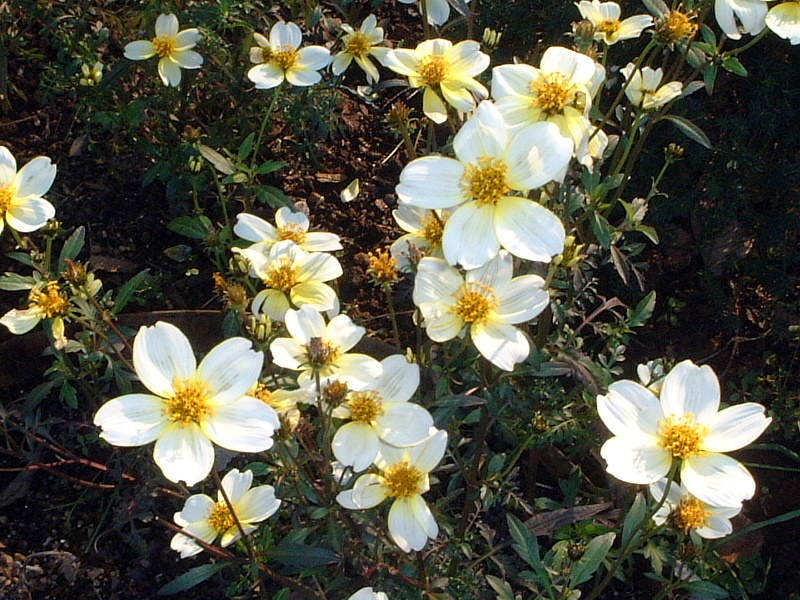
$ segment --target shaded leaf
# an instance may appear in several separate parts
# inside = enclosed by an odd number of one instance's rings
[[[696,142],[709,149],[713,149],[710,139],[707,136],[699,127],[684,117],[676,115],[665,115],[663,118],[672,122],[688,137]]]
[[[218,572],[226,567],[231,563],[223,562],[222,563],[208,564],[194,567],[182,575],[160,588],[157,593],[162,596],[171,595],[185,591],[205,581]]]
[[[597,570],[606,556],[612,545],[616,536],[615,532],[610,532],[601,535],[595,538],[588,544],[585,552],[575,565],[571,574],[571,587],[576,587],[589,580]]]

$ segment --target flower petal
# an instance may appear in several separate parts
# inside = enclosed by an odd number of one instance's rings
[[[6,313],[0,320],[0,324],[5,325],[12,334],[19,335],[26,333],[31,330],[41,321],[42,317],[41,311],[35,308],[31,308],[23,310],[13,309]],[[2,224],[2,219],[0,219],[0,224]]]
[[[423,113],[435,123],[439,124],[445,122],[447,119],[447,108],[442,99],[432,88],[426,86],[423,95]]]
[[[665,417],[675,416],[679,417],[691,414],[698,423],[708,426],[717,413],[720,399],[720,390],[718,380],[712,369],[706,365],[699,367],[689,360],[685,360],[674,367],[665,377],[660,396]]]
[[[186,499],[183,509],[179,512],[175,513],[174,520],[179,526],[184,527],[189,524],[207,519],[209,513],[213,508],[215,503],[212,498],[205,494],[195,494]]]
[[[130,60],[145,60],[153,57],[157,55],[156,49],[152,42],[147,40],[143,40],[139,41],[135,41],[127,44],[124,49],[124,56]]]
[[[545,262],[550,262],[551,258],[563,251],[566,234],[563,225],[558,217],[549,210],[541,205],[525,198],[507,196],[499,201],[494,212],[494,236],[511,254],[527,260]]]
[[[197,378],[207,382],[214,391],[213,402],[217,404],[227,404],[241,398],[257,383],[263,364],[263,353],[252,350],[252,342],[244,338],[237,337],[228,339],[215,346],[201,362],[197,370]]]
[[[399,184],[395,187],[400,202],[425,208],[448,208],[463,203],[465,199],[465,195],[461,185],[461,181],[464,175],[464,166],[458,161],[454,159],[440,156],[426,156],[411,161],[401,172]]]
[[[105,403],[96,413],[94,419],[94,424],[102,428],[101,437],[111,444],[117,446],[138,446],[150,443],[162,435],[169,422],[164,413],[164,403],[157,397],[146,394],[130,394],[115,398]]]
[[[529,190],[543,185],[554,179],[569,163],[573,150],[573,142],[562,135],[557,125],[550,122],[538,122],[521,128],[509,142],[507,161],[509,169],[508,182],[511,188],[517,190]]]
[[[392,445],[400,447],[411,446],[421,443],[428,437],[430,428],[433,424],[433,418],[427,410],[419,405],[408,402],[401,402],[384,405],[384,413],[376,417],[375,431],[382,440]]]
[[[495,288],[499,305],[496,311],[496,318],[502,322],[514,324],[526,322],[539,315],[550,304],[550,298],[547,290],[543,289],[545,283],[543,279],[536,275],[524,275],[513,279],[506,284]]]
[[[661,406],[657,397],[647,388],[633,381],[627,380],[621,380],[610,385],[606,396],[601,395],[597,396],[597,409],[600,417],[606,426],[614,435],[623,436],[645,440],[652,440],[657,434],[660,428],[659,424],[664,418]]]
[[[682,483],[690,493],[698,499],[714,506],[734,507],[753,497],[756,488],[754,479],[747,469],[736,460],[723,454],[708,452],[700,455],[687,458],[683,460],[680,477]]]
[[[257,242],[267,241],[275,243],[279,241],[278,231],[275,226],[263,219],[251,214],[245,213],[241,213],[237,215],[237,221],[233,229],[234,233],[238,236],[248,241]]]
[[[601,455],[607,462],[607,470],[610,474],[623,481],[636,484],[652,484],[664,477],[669,470],[672,460],[671,454],[659,446],[654,438],[651,444],[637,438],[618,436],[611,438],[604,443],[600,451]]]
[[[738,449],[748,445],[761,435],[771,422],[771,418],[767,418],[764,413],[764,407],[756,403],[746,403],[729,407],[717,413],[708,425],[710,431],[703,441],[703,449],[712,452],[726,452]]]
[[[166,478],[173,482],[184,481],[189,488],[202,480],[209,474],[214,462],[214,452],[213,445],[196,424],[191,424],[185,427],[176,423],[171,423],[164,431],[157,441],[154,450],[154,459]]]
[[[5,217],[10,227],[21,233],[28,233],[39,229],[45,225],[49,219],[53,218],[55,214],[55,209],[51,203],[44,199],[29,197],[21,201],[13,201],[7,211]]]
[[[248,79],[254,83],[257,89],[270,89],[279,86],[285,80],[285,73],[283,69],[272,63],[266,64],[259,64],[249,69],[247,75]]]
[[[420,378],[420,369],[418,364],[411,362],[403,355],[398,354],[387,357],[381,361],[383,372],[375,382],[372,388],[380,393],[384,401],[388,403],[405,402],[410,399],[419,386]]]
[[[51,162],[50,158],[40,156],[33,159],[23,166],[15,175],[13,184],[16,189],[16,194],[18,198],[25,198],[29,196],[38,197],[42,196],[49,191],[55,178],[57,169],[55,165]]]
[[[256,398],[246,396],[230,404],[215,407],[213,415],[201,423],[202,432],[215,443],[220,446],[227,449],[240,452],[259,452],[269,449],[273,444],[273,432],[281,427],[276,411]]]
[[[170,56],[170,59],[176,63],[179,67],[187,69],[197,69],[201,67],[204,61],[202,56],[197,52],[190,50],[182,50],[173,52]]]
[[[525,360],[530,352],[530,345],[523,333],[510,324],[489,321],[482,323],[474,323],[470,330],[471,339],[480,353],[493,364],[506,371],[513,371],[514,365]]]
[[[354,484],[352,497],[353,501],[358,508],[371,508],[377,505],[385,499],[387,490],[383,482],[383,479],[377,475],[371,474],[367,474],[359,477]]]
[[[305,68],[300,66],[296,66],[286,71],[285,76],[288,82],[292,85],[300,87],[306,87],[314,85],[320,81],[322,77],[318,71],[309,68]]]
[[[6,146],[0,146],[0,183],[8,184],[12,182],[17,172],[17,164],[14,156]]]
[[[137,375],[142,383],[157,396],[166,397],[172,394],[174,380],[187,380],[194,376],[196,369],[196,361],[190,343],[184,334],[176,326],[160,321],[149,327],[142,326],[136,336],[133,345],[133,362]]]
[[[157,19],[155,27],[156,36],[165,36],[174,37],[178,34],[179,28],[179,22],[177,17],[172,14],[161,14]]]
[[[473,269],[481,266],[496,256],[500,248],[500,242],[496,234],[496,207],[490,204],[480,207],[475,201],[461,205],[446,222],[442,240],[442,244],[445,257],[450,264],[460,264],[465,269]]]
[[[183,51],[188,50],[196,46],[200,39],[200,33],[198,29],[194,28],[179,31],[174,40],[175,47],[177,51]]]
[[[248,490],[236,504],[237,513],[241,521],[252,523],[262,522],[274,514],[279,508],[282,501],[276,498],[273,486],[267,485],[261,485]]]
[[[159,59],[158,66],[158,72],[163,84],[167,86],[178,87],[182,78],[180,67],[174,62],[167,57]]]
[[[431,257],[425,257],[418,263],[418,269],[414,284],[413,299],[414,303],[418,305],[429,302],[444,303],[452,303],[452,296],[463,283],[463,279],[456,269],[449,265],[443,260]]]
[[[402,551],[407,552],[414,550],[422,550],[427,542],[428,538],[426,531],[416,518],[411,498],[398,498],[392,505],[388,517],[388,526],[391,537]]]
[[[242,472],[234,468],[227,473],[222,479],[221,483],[231,503],[235,505],[244,494],[250,489],[253,479],[253,472],[249,470]],[[218,491],[218,501],[224,501],[222,494]]]
[[[462,127],[456,135],[453,141],[453,149],[460,162],[478,164],[480,160],[486,157],[493,159],[500,159],[504,158],[508,141],[507,128],[502,116],[496,107],[492,102],[481,102],[473,114]]]
[[[339,428],[333,438],[332,447],[335,457],[346,466],[352,466],[355,472],[363,471],[371,465],[378,453],[378,437],[371,427],[364,423],[351,421]]]

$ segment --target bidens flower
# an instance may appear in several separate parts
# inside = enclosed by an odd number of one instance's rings
[[[252,350],[251,342],[243,338],[231,338],[215,346],[197,366],[189,341],[179,329],[165,322],[158,322],[153,326],[140,328],[133,343],[133,364],[138,378],[152,394],[133,393],[107,401],[95,414],[94,423],[103,429],[100,437],[115,446],[139,446],[155,441],[154,460],[168,479],[175,482],[183,480],[190,487],[205,478],[213,467],[214,453],[212,442],[226,449],[241,452],[258,452],[271,448],[273,431],[279,427],[278,417],[274,410],[258,399],[245,395],[257,383],[263,363],[263,354]]]
[[[765,18],[766,26],[780,37],[784,39],[788,39],[792,45],[800,44],[800,2],[794,1],[785,2],[772,7],[767,14]]]
[[[613,383],[606,394],[597,397],[597,406],[600,417],[614,435],[601,447],[601,455],[606,460],[608,472],[624,481],[637,484],[652,484],[668,474],[673,461],[680,461],[680,481],[687,491],[700,501],[716,506],[729,507],[737,506],[755,494],[755,483],[749,472],[737,461],[721,453],[742,448],[757,438],[772,421],[764,415],[764,407],[755,403],[743,403],[719,411],[720,393],[718,380],[709,366],[698,367],[688,360],[676,365],[665,377],[658,397],[649,389],[633,381],[625,380]]]
[[[28,162],[18,172],[16,160],[6,146],[0,146],[0,232],[2,232],[6,223],[13,229],[19,232],[26,233],[41,229],[55,214],[55,210],[51,203],[41,197],[48,192],[55,178],[56,168],[48,157],[40,156]]]
[[[393,242],[390,248],[391,255],[395,258],[398,270],[404,271],[417,264],[421,256],[431,256],[444,259],[442,240],[445,224],[450,215],[450,211],[425,209],[409,204],[401,204],[392,213],[398,225],[407,233]]]
[[[342,38],[343,49],[333,57],[332,66],[333,75],[341,75],[354,60],[365,73],[369,83],[376,83],[379,79],[379,71],[370,58],[374,57],[381,65],[390,49],[384,46],[384,31],[381,27],[377,27],[377,18],[373,15],[369,15],[363,22],[359,30],[354,30],[349,24],[341,24],[345,34]]]
[[[765,19],[768,7],[764,0],[715,0],[714,6],[715,16],[720,29],[730,38],[736,40],[740,39],[743,33],[754,35],[760,33],[766,25]]]
[[[447,22],[450,12],[450,3],[446,0],[420,0],[425,6],[425,11],[427,14],[427,20],[430,25],[440,26]],[[414,4],[418,2],[418,0],[400,0],[401,3],[408,4]],[[422,11],[422,7],[420,7],[420,11]]]
[[[727,507],[713,506],[694,497],[684,486],[674,483],[670,486],[665,502],[653,516],[653,521],[658,525],[668,522],[674,527],[681,530],[685,533],[695,533],[702,538],[711,539],[717,539],[732,533],[732,527],[730,519],[741,512],[743,506]],[[668,479],[664,478],[649,486],[649,492],[657,502],[663,498]]]
[[[43,319],[50,319],[55,348],[59,349],[64,348],[67,343],[65,332],[65,318],[70,314],[70,302],[67,296],[56,281],[43,282],[32,288],[29,294],[29,308],[22,310],[12,309],[0,319],[0,323],[7,327],[12,334],[19,335],[29,332]]]
[[[348,598],[348,600],[388,600],[387,594],[383,592],[375,592],[372,587],[364,587],[359,590]]]
[[[257,216],[246,213],[240,213],[237,217],[237,222],[233,230],[237,236],[255,243],[247,249],[250,252],[258,250],[263,254],[268,255],[273,245],[281,241],[290,240],[307,252],[333,251],[342,249],[339,236],[335,234],[326,232],[309,232],[310,223],[309,217],[301,212],[294,212],[287,207],[281,207],[275,214],[275,226]]]
[[[200,37],[199,29],[193,28],[179,31],[179,22],[177,16],[170,14],[161,14],[156,21],[155,28],[156,37],[151,41],[144,40],[132,42],[126,45],[124,51],[124,56],[131,60],[145,60],[155,56],[159,56],[158,73],[164,85],[176,87],[181,83],[181,68],[188,69],[198,69],[203,63],[203,56],[192,50],[198,42]]]
[[[678,82],[671,82],[661,86],[661,80],[663,76],[662,68],[654,69],[645,66],[640,70],[636,70],[634,63],[630,63],[621,71],[628,81],[625,93],[631,104],[645,111],[655,110],[682,94],[682,84]]]
[[[221,535],[220,546],[226,547],[241,538],[241,534],[230,508],[226,502],[221,491],[217,491],[217,501],[204,494],[191,495],[186,501],[182,510],[174,514],[174,521],[186,532],[210,544]],[[256,524],[267,519],[277,511],[281,503],[276,497],[272,486],[264,485],[251,488],[253,477],[252,471],[241,472],[234,468],[224,476],[221,483],[235,514],[247,535],[258,528]],[[198,554],[203,548],[197,541],[179,533],[172,538],[170,546],[184,558]]]
[[[597,0],[582,0],[576,5],[582,17],[591,22],[595,29],[594,39],[610,45],[622,40],[638,38],[644,29],[654,24],[652,16],[641,14],[620,20],[621,12],[620,5],[615,2],[601,2]]]
[[[271,28],[269,39],[255,32],[254,38],[258,46],[251,49],[250,60],[259,63],[248,71],[247,76],[255,85],[256,89],[268,89],[276,87],[286,80],[293,86],[311,86],[322,80],[319,71],[327,66],[331,61],[329,49],[319,46],[309,46],[301,49],[302,35],[300,28],[296,24],[279,21]]]

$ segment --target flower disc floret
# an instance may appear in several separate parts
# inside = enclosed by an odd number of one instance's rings
[[[227,504],[223,501],[214,503],[209,512],[208,519],[208,523],[211,527],[213,529],[220,534],[222,534],[226,532],[235,525],[235,519]]]
[[[383,414],[383,403],[380,395],[373,391],[370,390],[361,392],[353,392],[350,397],[347,403],[350,413],[351,419],[358,422],[369,424],[375,421],[376,417]]]
[[[659,423],[661,429],[659,430],[660,444],[677,459],[683,459],[699,455],[702,451],[703,441],[708,432],[708,428],[695,422],[694,414],[689,413],[678,418],[670,417]]]
[[[214,392],[206,381],[189,379],[189,380],[177,380],[173,382],[174,395],[165,399],[165,405],[164,413],[170,421],[178,423],[181,427],[186,427],[193,423],[198,424],[213,415],[213,408],[209,401],[213,397]]]
[[[573,85],[566,76],[558,72],[553,72],[544,74],[538,79],[531,82],[531,93],[535,96],[533,100],[534,105],[549,115],[552,116],[562,113],[564,108],[569,102],[571,93],[574,93]]]
[[[290,240],[301,246],[306,242],[307,232],[301,225],[294,223],[287,223],[283,226],[278,228],[278,240],[281,241]]]
[[[0,184],[0,219],[2,219],[11,205],[11,202],[15,195],[15,191],[9,183]]]
[[[287,71],[296,65],[298,61],[298,50],[289,45],[284,45],[271,53],[269,60],[285,71]]]
[[[485,322],[499,305],[495,290],[490,286],[478,281],[467,281],[462,284],[456,294],[456,302],[453,308],[453,313],[469,324],[480,324]]]
[[[419,77],[425,85],[431,86],[441,84],[448,76],[450,69],[448,62],[443,55],[430,55],[422,58],[418,67],[419,71]]]
[[[711,514],[699,499],[688,497],[683,499],[679,505],[674,509],[671,515],[671,519],[676,527],[687,532],[693,529],[697,529],[708,526],[708,518]]]
[[[384,484],[387,489],[386,496],[392,498],[408,498],[422,492],[423,473],[419,469],[405,461],[389,467],[383,474]]]
[[[292,260],[288,258],[281,258],[267,265],[266,272],[262,278],[266,286],[288,293],[297,283],[300,267],[296,266]]]
[[[478,165],[471,163],[466,166],[462,183],[466,191],[479,206],[495,205],[507,194],[510,189],[507,181],[509,172],[509,168],[503,160],[497,160],[484,156],[479,159]]]
[[[176,49],[176,45],[174,37],[166,34],[162,34],[153,39],[153,44],[156,54],[161,58],[170,56]]]
[[[371,42],[363,32],[359,31],[355,31],[352,33],[344,36],[344,51],[354,57],[358,58],[365,57],[369,52],[372,45]]]
[[[60,287],[57,282],[51,281],[45,286],[44,291],[35,288],[30,292],[29,299],[29,307],[37,310],[43,317],[50,318],[60,317],[66,316],[69,312],[69,301],[65,294],[62,293]]]

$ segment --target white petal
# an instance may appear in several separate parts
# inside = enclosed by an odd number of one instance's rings
[[[308,305],[321,312],[334,308],[336,301],[336,293],[331,287],[324,283],[320,283],[316,281],[311,281],[304,283],[300,283],[294,286],[291,291],[291,301],[296,306],[301,306]]]
[[[355,472],[363,471],[371,465],[378,452],[378,437],[371,427],[364,423],[351,421],[338,429],[332,441],[332,448],[335,456],[343,465],[352,466]]]
[[[444,260],[431,257],[424,257],[419,263],[413,294],[413,302],[418,305],[429,302],[451,303],[453,295],[463,283],[463,279],[456,269],[447,264]]]
[[[273,48],[277,48],[283,46],[290,46],[293,48],[299,48],[302,42],[302,34],[300,29],[295,23],[279,21],[271,28],[270,35],[270,43]]]
[[[203,64],[203,57],[197,52],[190,50],[174,51],[170,56],[170,59],[174,61],[179,67],[187,69],[195,69],[200,68]]]
[[[254,315],[258,317],[263,314],[275,321],[284,321],[287,313],[291,306],[289,300],[283,292],[275,289],[267,289],[259,292],[253,300],[251,308]]]
[[[0,323],[7,327],[12,334],[19,335],[26,333],[33,329],[42,319],[42,313],[36,307],[23,310],[13,309],[8,312],[0,319]],[[2,224],[2,219],[0,219],[0,224]]]
[[[512,372],[516,364],[525,360],[530,352],[530,347],[527,338],[517,329],[511,325],[497,322],[488,321],[480,324],[473,324],[470,330],[472,340],[479,352],[488,360],[501,369]]]
[[[481,266],[496,256],[500,248],[500,243],[496,234],[495,219],[495,205],[480,206],[475,202],[467,202],[456,210],[446,222],[442,242],[444,254],[448,262],[452,264],[459,264],[466,269],[471,269]]]
[[[494,67],[492,71],[492,82],[491,84],[492,96],[495,100],[499,100],[509,96],[526,96],[530,95],[530,86],[531,82],[538,78],[538,69],[526,64],[507,64]]]
[[[671,465],[672,459],[671,454],[659,446],[656,440],[649,444],[635,438],[617,436],[611,438],[604,443],[600,450],[601,456],[607,461],[607,471],[612,475],[623,481],[636,484],[649,484],[654,483],[666,475]]]
[[[564,137],[555,124],[546,121],[532,124],[524,127],[516,133],[509,143],[507,159],[509,170],[508,182],[513,190],[529,190],[543,185],[554,179],[568,164],[572,156],[573,146],[572,141]]]
[[[246,240],[254,242],[269,241],[274,243],[279,241],[278,231],[272,224],[254,215],[246,213],[240,213],[237,217],[237,221],[233,229],[234,233],[238,236]]]
[[[448,435],[446,431],[431,428],[432,435],[423,443],[413,447],[405,449],[408,454],[410,464],[416,467],[423,473],[429,473],[437,466],[442,459],[447,446]]]
[[[158,66],[158,73],[164,85],[169,86],[176,87],[180,84],[181,78],[181,71],[178,65],[167,57],[159,59]]]
[[[102,428],[101,437],[111,444],[117,446],[140,446],[156,440],[163,433],[169,422],[164,413],[164,404],[159,398],[146,394],[129,394],[108,401],[96,412],[94,419],[94,424]]]
[[[348,383],[351,389],[364,389],[366,384],[372,381],[380,375],[382,368],[379,361],[369,356],[362,354],[350,353],[342,355],[337,362],[338,367],[337,372],[339,378]]]
[[[183,509],[179,512],[175,514],[174,519],[177,524],[183,527],[191,523],[201,521],[207,519],[209,513],[213,508],[215,503],[207,494],[195,494],[186,499]]]
[[[439,303],[430,302],[418,304],[424,319],[424,325],[427,335],[433,340],[439,342],[447,341],[457,336],[464,328],[465,323],[462,318],[457,315],[452,311],[452,307]]]
[[[359,342],[366,332],[364,328],[355,324],[347,315],[337,315],[328,323],[323,336],[326,341],[332,343],[345,352],[349,350]]]
[[[462,163],[477,163],[484,157],[495,159],[500,159],[504,158],[508,141],[505,123],[501,114],[493,103],[487,101],[480,104],[456,135],[453,141],[453,147],[456,155]]]
[[[687,359],[677,365],[666,375],[660,396],[664,414],[668,417],[672,415],[679,417],[689,414],[693,415],[696,421],[707,426],[717,413],[720,399],[720,392],[718,380],[712,369],[706,365],[699,367]]]
[[[278,86],[284,81],[285,77],[284,70],[276,65],[271,64],[259,64],[249,69],[247,75],[248,79],[254,83],[257,89],[270,89]]]
[[[288,82],[292,85],[300,87],[306,87],[314,85],[320,81],[322,77],[318,71],[308,68],[297,66],[286,71],[285,76]]]
[[[157,55],[155,47],[151,41],[142,40],[132,42],[126,45],[124,49],[124,56],[130,60],[145,60],[153,57]]]
[[[386,488],[381,477],[373,474],[367,474],[359,477],[354,484],[352,496],[353,502],[360,508],[371,508],[377,505],[386,498]]]
[[[560,73],[567,77],[569,81],[575,84],[586,84],[591,80],[595,72],[595,62],[588,56],[560,46],[551,46],[544,53],[540,62],[540,69],[546,73]]]
[[[710,431],[703,441],[703,449],[714,452],[726,452],[738,449],[748,445],[761,435],[771,422],[771,418],[767,418],[764,413],[764,407],[755,403],[746,403],[729,407],[717,413],[708,425]]]
[[[263,521],[273,515],[279,509],[281,502],[275,496],[275,491],[273,487],[269,485],[261,485],[248,490],[236,504],[237,513],[241,521],[252,523]]]
[[[302,364],[307,360],[307,355],[305,347],[295,339],[287,338],[278,338],[273,341],[270,346],[270,350],[275,364],[281,367],[294,370],[298,370],[302,368]]]
[[[423,94],[423,113],[434,122],[438,124],[443,123],[447,120],[447,109],[441,97],[429,87],[425,87]]]
[[[450,7],[448,0],[423,0],[426,4],[428,21],[431,25],[440,26],[444,24],[449,19]]]
[[[445,52],[445,56],[450,65],[450,73],[454,73],[459,77],[468,78],[472,78],[483,72],[490,65],[490,57],[486,54],[480,51],[480,43],[472,40],[466,40],[456,44],[451,48]]]
[[[343,273],[341,265],[337,259],[333,256],[325,253],[312,253],[297,261],[301,268],[298,278],[298,282],[315,281],[329,281],[340,277]]]
[[[737,461],[723,454],[713,453],[703,453],[683,460],[681,471],[681,482],[692,495],[702,501],[715,506],[734,507],[751,498],[755,493],[755,481],[747,469]]]
[[[419,385],[420,379],[419,364],[411,362],[403,355],[393,355],[381,360],[383,371],[372,388],[379,392],[385,402],[405,402],[411,398]]]
[[[384,405],[384,412],[376,418],[375,431],[383,441],[398,447],[411,446],[421,443],[428,437],[430,428],[433,424],[433,419],[429,412],[421,406],[408,402],[401,402]],[[375,459],[374,455],[370,461]]]
[[[428,538],[435,539],[438,535],[438,526],[428,506],[421,495],[414,495],[408,499],[417,522],[425,532]]]
[[[527,260],[546,262],[550,262],[551,258],[563,251],[566,235],[564,227],[559,218],[545,207],[525,198],[507,196],[499,201],[494,212],[494,234],[504,248],[514,255]]]
[[[298,65],[302,65],[302,68],[317,71],[326,67],[332,61],[330,52],[326,47],[312,45],[302,48],[298,53]]]
[[[223,406],[215,407],[213,415],[201,423],[202,430],[213,442],[222,447],[231,450],[241,452],[259,452],[269,449],[273,443],[272,436],[275,430],[281,426],[276,412],[265,403],[255,398],[246,396],[236,401]]]
[[[496,318],[506,323],[516,324],[525,322],[539,315],[549,305],[550,299],[547,290],[543,289],[544,280],[536,275],[524,275],[513,279],[505,285],[496,288],[499,305],[496,311]]]
[[[291,336],[299,342],[307,344],[313,337],[324,338],[326,331],[326,327],[323,317],[311,307],[302,307],[298,310],[291,310],[287,312],[285,319],[285,324]],[[361,328],[362,336],[365,331]]]
[[[179,51],[183,51],[188,50],[196,46],[200,39],[200,33],[198,29],[194,28],[190,28],[179,32],[176,36],[174,41],[176,50]]]
[[[162,436],[157,440],[154,450],[154,459],[166,478],[173,482],[184,481],[189,488],[202,480],[209,474],[214,462],[214,453],[213,446],[197,425],[191,424],[185,427],[174,423],[165,429]]]
[[[187,380],[194,376],[196,368],[196,361],[190,343],[184,334],[176,326],[160,321],[149,327],[141,327],[135,338],[133,346],[133,362],[137,375],[142,383],[152,392],[158,396],[165,397],[172,394],[174,380]]]
[[[228,339],[215,346],[201,362],[197,370],[197,377],[209,384],[214,391],[214,404],[225,404],[235,401],[243,396],[257,383],[263,364],[263,353],[252,350],[252,342],[244,338],[237,337]]]
[[[5,183],[7,184],[12,182],[17,172],[17,165],[16,160],[10,150],[5,146],[0,146],[0,183]]]
[[[166,35],[165,36],[173,37],[177,35],[179,30],[179,22],[177,17],[172,14],[161,14],[157,19],[155,27],[156,36]]]
[[[400,180],[396,190],[399,200],[409,204],[426,208],[448,208],[462,203],[465,199],[464,191],[461,186],[461,181],[464,175],[464,166],[457,160],[450,158],[438,156],[426,156],[412,161],[404,168],[400,175]]]
[[[16,194],[18,198],[24,198],[29,196],[38,197],[42,196],[50,190],[56,175],[56,167],[48,157],[39,156],[33,159],[23,166],[14,178],[14,186],[16,189]]]
[[[597,396],[597,409],[600,417],[606,426],[614,435],[640,438],[649,440],[658,434],[660,427],[659,423],[665,419],[658,399],[648,388],[627,379],[613,383],[610,387],[606,396]]]
[[[388,526],[391,537],[403,552],[409,552],[413,550],[422,550],[427,542],[428,537],[426,531],[417,521],[415,515],[414,510],[409,498],[399,498],[393,503],[388,516]]]
[[[249,470],[242,472],[234,468],[229,471],[222,479],[222,486],[232,504],[236,505],[240,498],[250,489],[253,479],[253,472]],[[224,501],[222,494],[218,491],[218,501]]]
[[[49,219],[53,218],[55,214],[55,209],[51,203],[41,198],[31,198],[30,197],[21,201],[13,202],[6,212],[5,218],[10,227],[22,233],[28,233],[39,229],[45,225]]]

